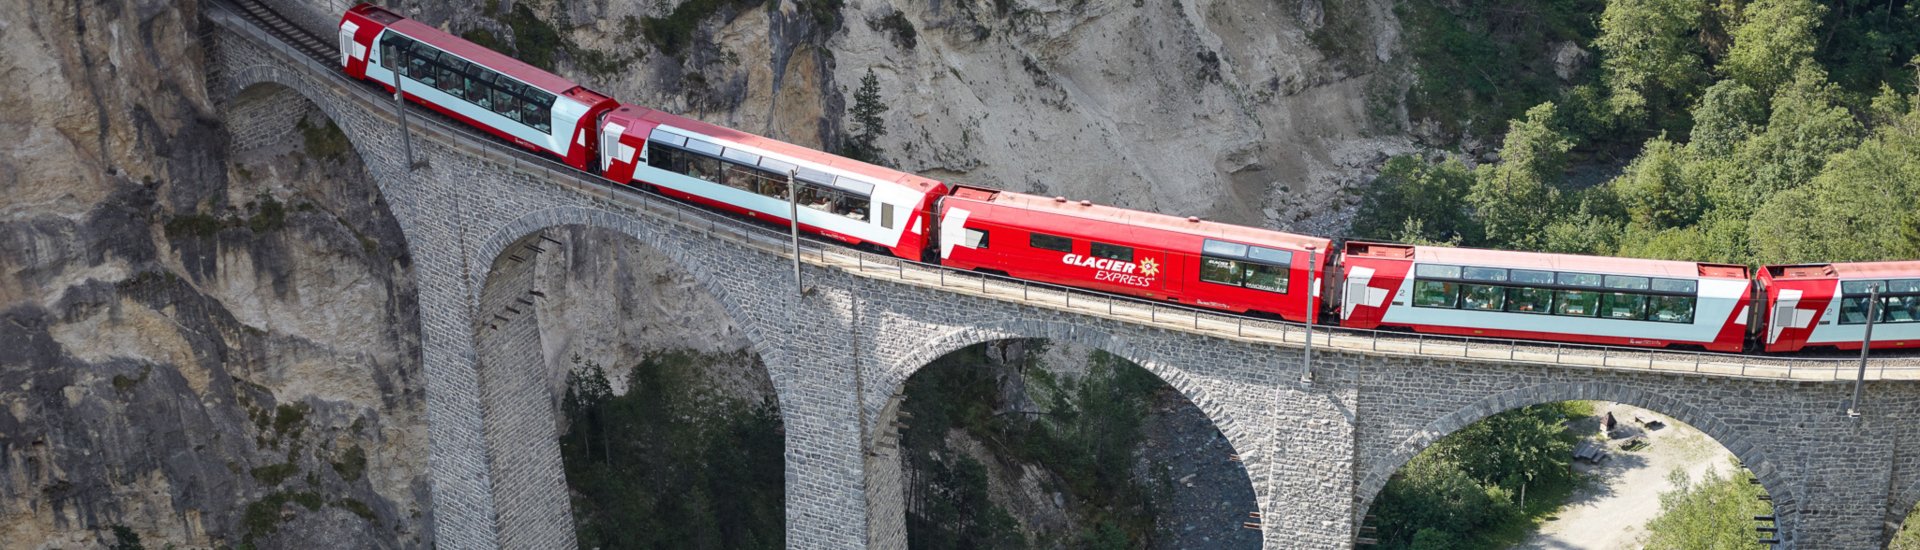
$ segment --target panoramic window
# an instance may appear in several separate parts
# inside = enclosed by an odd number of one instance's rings
[[[1603,297],[1602,310],[1602,317],[1611,319],[1640,320],[1644,318],[1645,312],[1646,296],[1638,294],[1618,293],[1608,293]]]
[[[1695,298],[1688,296],[1649,296],[1649,305],[1650,313],[1648,319],[1653,321],[1681,323],[1693,323]],[[1654,284],[1658,287],[1658,279]]]
[[[1274,292],[1285,293],[1288,277],[1288,268],[1248,262],[1243,262],[1239,264],[1244,271],[1243,281],[1245,287]]]
[[[1903,323],[1920,321],[1920,295],[1908,295],[1906,296],[1891,296],[1882,298],[1882,310],[1881,321],[1891,323]]]
[[[1555,314],[1569,316],[1592,317],[1598,314],[1598,308],[1601,293],[1593,291],[1571,290],[1560,290],[1558,294],[1558,301],[1555,308]]]
[[[1240,278],[1241,274],[1237,268],[1237,262],[1230,260],[1208,257],[1203,257],[1200,270],[1200,278],[1204,281],[1213,283],[1237,286],[1241,285]]]
[[[1463,284],[1463,308],[1468,309],[1487,311],[1500,311],[1503,307],[1505,300],[1505,293],[1503,287],[1492,285]]]
[[[1422,280],[1415,283],[1413,304],[1419,307],[1456,308],[1460,292],[1458,283],[1440,281]]]
[[[1492,268],[1468,267],[1463,270],[1463,277],[1468,280],[1485,281],[1507,281],[1507,270],[1502,268]]]
[[[1425,277],[1457,279],[1461,277],[1462,268],[1458,266],[1439,265],[1429,264],[1422,264],[1417,266],[1416,271],[1416,277]]]
[[[1507,302],[1504,310],[1511,312],[1543,314],[1548,313],[1552,301],[1553,291],[1545,289],[1526,287],[1512,287],[1507,289]],[[1514,273],[1518,275],[1518,270]]]

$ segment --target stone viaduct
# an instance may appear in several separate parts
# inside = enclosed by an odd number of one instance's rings
[[[1913,373],[1882,369],[1870,373],[1860,419],[1845,415],[1853,379],[1852,365],[1397,337],[1320,333],[1305,382],[1301,328],[982,278],[828,247],[805,247],[806,296],[796,292],[784,235],[617,189],[415,114],[412,150],[425,165],[409,170],[391,98],[346,80],[332,65],[304,56],[225,2],[205,4],[208,84],[239,147],[294,138],[293,119],[316,111],[342,127],[404,230],[418,280],[429,427],[433,535],[440,548],[568,548],[575,547],[548,381],[542,379],[533,320],[515,304],[538,298],[524,255],[539,253],[542,230],[567,225],[598,227],[627,235],[672,257],[729,311],[771,372],[786,430],[786,521],[789,546],[797,548],[901,548],[905,542],[900,466],[890,427],[904,380],[932,359],[971,344],[1007,338],[1046,338],[1092,345],[1132,360],[1165,380],[1211,417],[1248,467],[1268,548],[1342,548],[1364,536],[1358,526],[1388,477],[1431,441],[1488,415],[1531,404],[1578,399],[1612,400],[1660,411],[1702,429],[1735,454],[1773,498],[1784,548],[1878,548],[1920,497],[1920,387]],[[332,37],[328,14],[293,4],[280,7],[319,37]]]

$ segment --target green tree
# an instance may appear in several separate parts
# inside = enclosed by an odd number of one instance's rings
[[[1920,257],[1920,211],[1913,208],[1913,199],[1920,196],[1920,123],[1920,116],[1910,115],[1898,123],[1886,126],[1858,147],[1833,156],[1810,184],[1772,196],[1750,220],[1756,261],[1766,263],[1891,260]]]
[[[1800,67],[1792,81],[1775,94],[1766,128],[1739,148],[1735,157],[1753,173],[1745,186],[1736,185],[1718,206],[1750,209],[1772,194],[1802,185],[1818,174],[1829,157],[1853,147],[1860,142],[1865,132],[1863,127],[1841,103],[1841,93],[1836,86],[1826,81],[1824,73],[1809,63]]]
[[[1631,222],[1641,227],[1660,229],[1689,226],[1696,222],[1705,205],[1702,191],[1685,178],[1685,149],[1660,137],[1648,142],[1643,151],[1611,185],[1624,204]]]
[[[1688,146],[1700,155],[1726,155],[1763,128],[1767,116],[1766,103],[1757,90],[1731,79],[1718,82],[1708,88],[1693,108],[1693,125]]]
[[[891,108],[884,103],[880,95],[878,81],[872,69],[868,68],[854,97],[854,104],[850,111],[853,126],[852,133],[845,148],[845,155],[862,161],[877,164],[883,163],[884,152],[878,144],[878,140],[887,133],[883,114]]]
[[[1543,242],[1542,230],[1558,212],[1558,190],[1550,184],[1558,180],[1566,168],[1566,154],[1574,144],[1556,124],[1555,105],[1549,102],[1530,108],[1523,119],[1513,121],[1500,151],[1500,164],[1479,167],[1468,200],[1484,228],[1486,244],[1505,248],[1538,249]]]
[[[1684,108],[1704,75],[1696,41],[1692,39],[1704,6],[1704,0],[1609,0],[1600,19],[1600,34],[1593,44],[1603,55],[1603,77],[1610,90],[1610,104],[1615,115],[1639,121],[1650,115],[1657,121],[1668,119]]]
[[[1794,80],[1796,69],[1812,62],[1817,40],[1814,31],[1827,9],[1809,0],[1757,0],[1742,9],[1742,20],[1732,33],[1733,43],[1720,67],[1728,75],[1765,94],[1771,94],[1776,88]]]
[[[1652,550],[1685,550],[1749,548],[1762,549],[1755,537],[1753,516],[1767,514],[1768,506],[1757,498],[1763,493],[1760,486],[1746,482],[1741,476],[1722,477],[1717,470],[1711,471],[1697,483],[1691,483],[1684,471],[1675,470],[1669,477],[1677,489],[1660,494],[1661,514],[1645,525],[1649,535],[1645,548]],[[1738,463],[1730,460],[1725,466],[1741,472]]]
[[[1362,238],[1431,242],[1479,241],[1481,231],[1468,211],[1465,199],[1474,182],[1473,172],[1457,159],[1450,158],[1433,165],[1416,156],[1406,155],[1390,158],[1376,180],[1363,192],[1361,204],[1350,234]]]

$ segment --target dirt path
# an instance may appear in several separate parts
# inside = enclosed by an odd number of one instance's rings
[[[1572,496],[1568,504],[1554,517],[1543,523],[1532,537],[1514,548],[1550,550],[1639,548],[1645,524],[1659,513],[1659,493],[1673,489],[1668,474],[1677,469],[1686,471],[1690,479],[1698,480],[1711,468],[1728,476],[1730,453],[1718,443],[1692,427],[1660,414],[1626,405],[1602,403],[1595,410],[1599,416],[1611,411],[1622,425],[1633,427],[1651,445],[1634,452],[1619,451],[1617,445],[1621,440],[1610,441],[1611,458],[1598,465],[1576,462],[1575,470],[1595,478]],[[1661,421],[1665,426],[1656,430],[1648,430],[1634,422],[1634,416]],[[1598,434],[1597,421],[1581,423],[1586,434]]]

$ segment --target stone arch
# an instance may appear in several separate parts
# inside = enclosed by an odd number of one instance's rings
[[[1356,484],[1356,506],[1354,510],[1356,523],[1369,512],[1372,504],[1391,476],[1402,468],[1416,455],[1443,437],[1495,414],[1528,406],[1574,400],[1603,400],[1633,405],[1662,413],[1693,426],[1730,451],[1760,482],[1772,498],[1776,509],[1787,508],[1795,501],[1790,485],[1782,476],[1780,469],[1767,452],[1737,429],[1708,412],[1683,401],[1653,392],[1613,383],[1589,382],[1585,383],[1550,383],[1512,389],[1483,398],[1430,422],[1398,445],[1387,456],[1368,459],[1363,457],[1360,463],[1368,466]],[[1790,537],[1792,532],[1791,515],[1779,514],[1783,538]]]
[[[668,244],[693,235],[675,235],[671,229],[631,215],[580,206],[559,206],[529,212],[496,227],[484,240],[473,243],[466,299],[477,307],[467,337],[472,338],[479,397],[480,424],[496,508],[497,536],[501,547],[541,546],[550,543],[573,545],[574,528],[559,444],[550,373],[544,368],[519,368],[527,364],[544,364],[538,326],[527,304],[537,297],[520,295],[534,287],[536,261],[511,261],[515,254],[532,254],[526,247],[539,244],[538,236],[550,229],[569,227],[596,229],[625,237],[667,258],[673,268],[689,274],[699,291],[712,297],[765,365],[770,380],[778,358],[770,357],[758,325],[728,299],[727,285],[715,284],[716,273],[692,260],[688,247]],[[788,388],[772,380],[773,393],[783,423],[791,425]],[[505,307],[517,308],[522,313],[506,312]]]
[[[1173,388],[1203,412],[1206,417],[1227,436],[1228,443],[1243,453],[1248,450],[1227,427],[1234,424],[1234,417],[1185,373],[1129,340],[1106,329],[1057,321],[1000,321],[974,325],[950,331],[930,339],[888,362],[881,371],[877,391],[870,391],[863,405],[876,414],[904,389],[906,381],[934,360],[966,347],[991,341],[1011,339],[1044,339],[1072,343],[1104,351],[1139,365]],[[888,423],[883,421],[874,423],[866,437],[876,440]]]

